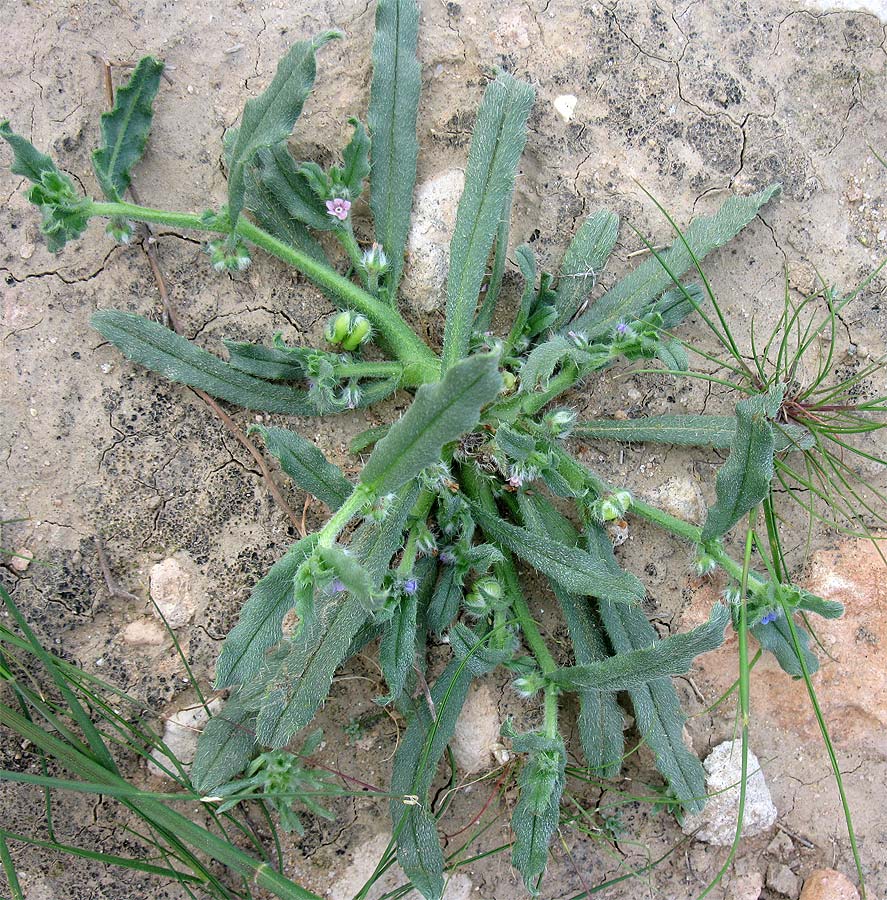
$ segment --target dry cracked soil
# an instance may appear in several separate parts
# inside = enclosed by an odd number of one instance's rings
[[[829,2],[672,0],[604,3],[575,0],[423,0],[419,53],[422,69],[420,184],[464,168],[477,103],[496,65],[532,82],[538,91],[515,199],[512,245],[527,241],[552,271],[573,229],[594,208],[608,206],[623,217],[620,239],[598,292],[643,256],[642,234],[662,246],[671,232],[652,196],[680,223],[714,209],[730,191],[748,192],[778,179],[784,190],[731,246],[706,263],[706,272],[742,346],[774,324],[786,291],[796,300],[823,282],[849,294],[887,254],[887,174],[874,153],[887,154],[887,8],[877,0],[846,9]],[[196,698],[181,661],[153,618],[148,592],[151,566],[177,553],[196,574],[193,618],[176,633],[196,678],[209,689],[218,649],[253,584],[295,538],[294,526],[272,499],[256,462],[195,394],[134,367],[88,327],[92,312],[110,307],[158,317],[161,300],[143,248],[114,246],[97,223],[56,257],[47,251],[4,146],[0,151],[0,353],[0,513],[3,547],[37,559],[25,569],[8,555],[0,574],[38,634],[58,653],[132,693],[152,709],[155,727]],[[347,138],[347,117],[366,111],[374,3],[357,0],[285,2],[1,0],[0,110],[91,193],[98,192],[89,161],[105,102],[102,57],[120,64],[150,52],[167,61],[149,148],[134,177],[139,195],[148,205],[198,211],[224,202],[221,135],[272,76],[276,60],[293,41],[334,26],[345,36],[321,51],[317,85],[293,136],[297,154],[328,164]],[[815,526],[808,544],[803,519],[786,508],[799,530],[789,555],[799,577],[847,604],[847,619],[821,627],[823,704],[833,725],[871,896],[887,896],[887,822],[882,801],[887,772],[887,643],[883,564],[867,543]],[[785,897],[816,867],[854,872],[838,799],[802,687],[763,662],[754,674],[752,740],[779,812],[775,829],[746,840],[715,898]],[[566,828],[554,848],[542,896],[566,899],[676,848],[661,864],[602,893],[607,898],[693,898],[725,859],[726,849],[685,841],[672,816],[624,798],[659,782],[643,747],[614,784],[570,787],[587,808],[604,810],[588,834]],[[234,278],[212,272],[198,237],[157,229],[154,247],[186,335],[216,353],[222,338],[316,341],[332,307],[307,281],[266,258]],[[305,837],[286,837],[286,873],[325,897],[350,897],[385,841],[386,801],[345,797],[333,803],[334,821],[308,816]],[[320,718],[327,737],[320,759],[383,787],[400,725],[372,703],[382,690],[379,671],[368,654],[341,671]],[[707,451],[589,443],[579,451],[615,479],[692,517],[712,494],[718,456]],[[662,634],[697,622],[719,589],[690,577],[686,549],[641,525],[632,524],[620,557],[648,586],[647,612]],[[729,390],[621,366],[575,392],[569,401],[587,416],[730,410]],[[13,844],[26,897],[119,900],[184,896],[148,877]],[[690,715],[687,737],[701,757],[734,732],[733,706],[705,711],[736,673],[732,642],[676,683]],[[885,353],[887,283],[882,275],[868,282],[837,322],[840,372],[850,376]],[[121,810],[110,800],[67,794],[53,804],[58,838],[106,852],[136,852]],[[349,472],[359,462],[346,450],[350,435],[398,415],[409,399],[400,394],[382,407],[325,420],[289,420]],[[447,896],[506,899],[526,894],[502,853],[462,866]],[[0,821],[10,830],[46,837],[39,789],[0,782]],[[442,826],[451,851],[487,798],[487,786],[461,789]],[[406,312],[432,343],[443,333],[440,296],[426,291]],[[1,767],[37,772],[40,763],[29,748],[0,732]],[[564,630],[542,587],[532,593],[534,611],[565,660]],[[493,679],[491,714],[535,718]],[[477,853],[508,840],[506,813],[471,849]],[[132,597],[110,594],[95,547],[101,533],[112,576]],[[682,326],[681,334],[717,351],[697,319]],[[231,409],[237,425],[284,420]],[[306,511],[308,527],[320,525],[326,510],[315,502]],[[357,237],[368,238],[367,210],[356,208]],[[135,764],[129,774],[140,784],[163,786]],[[284,485],[287,501],[301,514],[305,496]],[[455,197],[444,196],[440,215],[451,215]],[[883,472],[872,463],[866,475],[883,485]],[[875,376],[860,390],[885,391]]]

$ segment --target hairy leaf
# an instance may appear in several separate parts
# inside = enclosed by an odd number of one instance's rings
[[[395,552],[403,546],[403,533],[419,493],[419,484],[415,480],[401,489],[389,507],[384,521],[380,523],[366,521],[356,531],[350,545],[351,553],[360,561],[375,580],[379,580],[388,569],[390,561]]]
[[[373,69],[368,116],[371,139],[371,205],[377,240],[382,243],[390,265],[387,283],[391,297],[396,296],[404,261],[404,251],[409,230],[418,151],[416,122],[421,81],[421,70],[416,55],[418,28],[418,7],[415,0],[379,0],[376,10],[375,33],[372,55]]]
[[[585,332],[592,338],[610,334],[618,323],[632,320],[658,295],[666,290],[694,264],[693,255],[700,261],[709,253],[728,242],[755,217],[761,207],[780,191],[780,186],[775,184],[756,194],[730,197],[715,215],[694,220],[684,234],[684,240],[678,239],[669,249],[655,257],[648,259],[620,281],[597,301],[570,327]]]
[[[664,677],[629,690],[638,730],[654,754],[657,768],[666,779],[673,793],[689,812],[697,812],[702,809],[706,795],[704,770],[697,757],[688,750],[683,741],[682,733],[685,720],[677,694],[670,678]],[[658,636],[640,609],[622,604],[603,602],[598,606],[602,621],[614,651],[620,655],[653,645],[658,641]]]
[[[649,306],[649,312],[662,316],[662,329],[667,331],[673,328],[701,305],[706,296],[700,284],[693,283],[688,285],[673,288],[663,293],[660,298]]]
[[[736,407],[736,430],[727,460],[718,472],[716,479],[716,503],[708,512],[701,534],[702,541],[709,541],[726,533],[747,513],[759,504],[767,496],[774,471],[774,440],[773,429],[767,417],[768,398],[764,395],[756,395],[740,401]]]
[[[357,198],[362,192],[364,182],[370,172],[370,140],[362,123],[356,118],[352,117],[348,119],[355,132],[343,152],[343,163],[342,178],[351,198]]]
[[[472,504],[472,511],[477,522],[489,538],[518,555],[535,568],[555,581],[565,590],[580,595],[611,599],[617,602],[632,603],[644,598],[644,589],[638,579],[626,572],[615,573],[609,570],[600,556],[550,540],[543,534],[513,525],[488,513],[477,504]]]
[[[688,671],[697,656],[715,649],[723,643],[725,629],[730,619],[729,611],[721,604],[715,604],[708,622],[684,633],[679,633],[658,641],[650,647],[618,652],[617,656],[591,663],[558,669],[546,676],[566,690],[591,690],[612,691],[629,690],[665,676],[682,674]]]
[[[464,190],[459,202],[455,227],[450,247],[450,264],[447,286],[447,305],[442,364],[445,371],[466,355],[478,298],[490,251],[505,207],[513,190],[515,174],[526,140],[526,123],[534,97],[533,88],[501,72],[487,88],[479,110],[470,148]]]
[[[387,624],[379,648],[379,662],[389,688],[388,695],[376,701],[383,705],[390,704],[399,698],[404,689],[409,674],[416,660],[419,636],[417,630],[419,609],[426,607],[434,582],[434,562],[424,558],[417,567],[415,574],[419,586],[411,593],[404,593],[400,599],[392,618]]]
[[[442,381],[420,387],[411,406],[403,416],[376,445],[361,475],[361,481],[382,495],[396,490],[428,466],[440,460],[442,446],[457,439],[477,423],[482,407],[495,398],[501,386],[497,355],[480,354],[459,363],[447,372]]]
[[[265,382],[250,376],[196,346],[183,337],[159,324],[137,315],[114,310],[101,310],[93,315],[91,324],[130,359],[173,381],[203,390],[213,396],[246,408],[295,415],[314,415],[315,410],[305,391],[283,385]]]
[[[454,565],[440,566],[440,573],[429,605],[427,622],[429,630],[438,634],[442,633],[457,615],[461,606],[463,594],[462,585],[462,580]]]
[[[113,109],[101,115],[102,147],[92,153],[93,166],[104,194],[111,200],[119,201],[129,187],[131,180],[131,170],[141,158],[147,142],[153,116],[153,102],[157,92],[163,67],[162,62],[149,56],[141,59],[125,85],[117,90]]]
[[[267,381],[298,381],[307,377],[304,361],[298,353],[280,348],[223,339],[223,343],[229,354],[229,364],[247,374]]]
[[[686,372],[689,368],[689,362],[686,351],[680,341],[674,340],[670,341],[660,340],[657,345],[655,353],[657,358],[664,363],[666,369],[675,372]]]
[[[622,711],[617,702],[615,693],[592,690],[579,690],[580,713],[577,722],[580,742],[588,768],[603,778],[612,778],[619,774],[624,751],[623,722]],[[607,659],[610,655],[599,623],[589,602],[584,598],[568,593],[552,584],[565,618],[574,652],[576,663],[581,666]]]
[[[0,135],[10,146],[13,151],[13,162],[9,170],[14,174],[20,175],[35,183],[40,183],[45,173],[55,174],[63,177],[52,159],[38,150],[25,138],[12,131],[9,121],[4,119],[0,124]]]
[[[386,423],[378,426],[373,426],[361,432],[350,441],[349,446],[350,453],[358,454],[372,446],[385,436],[390,428],[390,424]]]
[[[321,451],[312,443],[293,431],[256,425],[250,428],[250,433],[257,432],[261,435],[269,452],[280,461],[282,469],[297,485],[323,502],[334,512],[353,492],[353,486],[338,467],[329,462]]]
[[[316,72],[315,52],[337,36],[339,32],[327,31],[308,41],[297,42],[280,61],[273,81],[260,96],[247,101],[231,152],[228,178],[229,214],[232,222],[236,223],[242,209],[245,190],[245,170],[253,161],[259,150],[280,144],[288,137],[308,95],[312,88]]]
[[[310,722],[327,695],[336,669],[342,663],[354,637],[368,616],[358,597],[337,595],[320,604],[316,615],[307,619],[289,642],[287,654],[269,681],[257,720],[256,731],[258,740],[264,745],[276,748],[284,746],[294,734]]]
[[[451,647],[456,658],[465,661],[466,666],[474,676],[480,677],[513,658],[515,650],[513,642],[506,640],[505,646],[491,647],[493,639],[505,637],[501,634],[493,635],[488,643],[488,632],[480,631],[480,625],[474,631],[462,622],[456,622],[449,631],[449,639]]]
[[[253,755],[256,744],[255,729],[257,690],[252,686],[239,689],[232,694],[219,712],[210,719],[200,735],[190,775],[193,786],[201,794],[208,794],[243,771]]]
[[[531,311],[536,298],[536,258],[530,246],[525,244],[515,248],[515,259],[524,280],[524,287],[522,292],[519,306],[509,337],[510,345],[522,333],[530,316]]]
[[[256,179],[264,193],[273,197],[276,204],[293,220],[315,230],[330,230],[336,227],[336,221],[328,213],[323,202],[314,190],[287,148],[286,143],[259,150],[256,156]],[[247,207],[253,209],[247,201]]]
[[[282,619],[295,602],[293,580],[297,570],[314,548],[316,538],[312,536],[295,543],[254,587],[250,596],[241,611],[238,623],[225,640],[217,665],[216,689],[248,683],[261,668],[267,651],[282,639]]]
[[[372,577],[365,567],[353,556],[348,553],[342,548],[334,546],[326,547],[318,547],[318,555],[323,562],[335,575],[348,593],[358,599],[364,607],[368,608],[374,592],[374,586]]]
[[[752,625],[749,630],[758,641],[762,648],[771,652],[783,670],[794,678],[801,678],[803,673],[792,638],[790,627],[783,615],[772,622]],[[812,674],[819,669],[818,659],[809,648],[809,636],[805,629],[796,624],[798,638],[808,672]]]
[[[565,785],[566,754],[563,740],[560,736],[548,737],[538,732],[513,738],[515,752],[529,752],[529,758],[522,768],[519,780],[519,798],[512,815],[511,823],[515,838],[512,854],[512,864],[522,874],[526,888],[535,896],[539,893],[538,883],[545,870],[550,842],[558,826],[561,796]]]
[[[841,618],[844,614],[844,606],[839,601],[827,600],[804,590],[798,603],[798,608],[807,611],[812,612],[824,618],[831,619]]]
[[[548,388],[550,378],[558,368],[568,361],[573,361],[578,365],[587,361],[590,355],[586,352],[580,349],[567,337],[557,335],[537,345],[525,359],[520,369],[521,391],[528,392],[534,391],[539,386],[544,390]]]
[[[598,419],[591,422],[579,424],[574,429],[575,434],[588,438],[598,438],[622,441],[652,442],[685,446],[704,446],[722,449],[729,449],[735,437],[737,420],[735,416],[689,415],[665,415],[623,420]],[[790,449],[809,449],[813,444],[813,438],[809,431],[801,426],[792,423],[785,425],[774,425],[774,451],[780,452]]]
[[[606,210],[599,210],[585,221],[575,235],[563,259],[554,303],[558,313],[553,327],[558,327],[571,318],[594,287],[614,247],[618,234],[619,217]]]

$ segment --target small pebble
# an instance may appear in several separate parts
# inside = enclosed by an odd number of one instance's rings
[[[25,547],[19,549],[10,561],[10,567],[15,573],[22,574],[27,570],[32,560],[33,554],[31,550]]]
[[[800,896],[800,900],[859,900],[859,894],[856,888],[847,876],[842,873],[832,869],[820,869],[811,873],[804,883],[803,890]]]
[[[27,260],[32,257],[35,250],[35,245],[29,242],[24,244],[20,247],[19,254],[22,260]]]

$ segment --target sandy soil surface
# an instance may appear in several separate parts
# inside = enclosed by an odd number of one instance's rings
[[[513,243],[529,241],[551,269],[583,215],[607,205],[659,245],[671,232],[645,188],[681,223],[715,208],[730,191],[747,192],[779,179],[785,190],[729,249],[711,260],[707,273],[740,338],[775,321],[785,291],[810,291],[820,277],[849,293],[887,252],[887,174],[870,150],[887,151],[887,10],[849,11],[787,2],[632,2],[424,0],[419,53],[423,75],[420,183],[464,165],[476,107],[494,65],[531,80],[538,91],[515,204]],[[136,644],[126,626],[151,617],[147,575],[153,564],[181,550],[198,568],[203,586],[194,622],[178,634],[196,676],[208,687],[221,642],[254,582],[294,539],[295,530],[271,498],[255,463],[193,393],[136,369],[88,327],[93,310],[112,307],[156,316],[161,306],[148,262],[139,247],[114,247],[97,224],[57,257],[47,252],[17,178],[0,168],[0,263],[1,519],[24,519],[3,527],[0,546],[30,552],[47,564],[1,574],[34,627],[57,651],[149,702],[160,721],[195,698],[171,643]],[[151,52],[167,61],[170,80],[161,87],[150,146],[134,180],[149,205],[198,211],[224,202],[221,135],[237,119],[244,100],[267,85],[279,56],[292,42],[332,26],[346,34],[321,52],[317,87],[293,136],[299,155],[326,163],[347,138],[347,116],[366,111],[373,4],[358,0],[286,2],[0,2],[5,31],[0,48],[0,111],[92,192],[97,192],[89,161],[105,102],[98,54],[125,61]],[[719,897],[745,897],[772,864],[786,864],[802,878],[824,864],[851,872],[847,839],[824,753],[798,698],[801,687],[787,683],[757,692],[751,745],[762,761],[788,845],[770,833],[746,841]],[[223,337],[260,340],[279,330],[290,341],[316,340],[331,307],[306,281],[265,258],[234,279],[213,273],[197,238],[159,231],[156,248],[188,336],[217,353]],[[852,684],[872,701],[839,708],[839,750],[873,895],[887,894],[887,818],[872,798],[885,784],[885,694],[872,686],[885,664],[880,594],[829,650],[862,681],[837,681],[836,695]],[[555,850],[542,896],[566,898],[665,851],[682,837],[673,818],[630,803],[620,809],[615,845],[569,833]],[[369,656],[352,663],[336,682],[323,714],[327,763],[384,784],[396,734],[392,720],[374,715],[381,677]],[[310,818],[308,834],[287,844],[288,873],[319,893],[339,896],[383,838],[385,802],[338,800],[334,823]],[[663,632],[684,625],[707,588],[689,578],[685,549],[638,525],[621,551],[625,564],[644,578],[650,593],[648,612]],[[631,375],[620,368],[571,398],[587,414],[725,410],[722,392],[656,375]],[[145,878],[19,849],[16,854],[30,899],[178,897]],[[638,491],[653,491],[671,478],[710,499],[717,457],[705,452],[594,446],[587,457]],[[640,879],[609,890],[606,897],[692,898],[718,869],[726,850],[691,842]],[[884,277],[874,280],[842,315],[839,345],[847,372],[884,353],[887,319]],[[55,810],[59,837],[113,852],[127,845],[113,803],[65,797]],[[331,419],[290,422],[347,469],[356,463],[346,450],[350,435],[396,415],[409,401],[401,395],[381,408]],[[464,867],[449,896],[525,897],[504,853]],[[870,574],[847,594],[848,605],[884,576],[878,560],[861,570],[858,545],[816,532],[813,547],[832,574]],[[40,795],[22,786],[0,785],[0,820],[16,831],[43,834]],[[657,778],[642,751],[612,788],[574,788],[588,804],[616,802],[618,789],[640,792]],[[692,718],[688,734],[700,756],[733,733],[732,710]],[[677,683],[690,713],[699,713],[715,699],[721,680],[711,667]],[[444,827],[455,834],[481,809],[486,789],[461,791]],[[642,240],[625,225],[603,285],[634,263]],[[100,531],[119,585],[141,599],[122,603],[107,591],[94,545]],[[436,342],[443,329],[440,308],[411,312],[416,326]],[[548,634],[560,634],[553,599],[540,591],[534,605]],[[3,767],[35,764],[27,751],[0,734]],[[502,681],[494,683],[500,714],[517,710]],[[505,815],[478,848],[508,840]],[[248,411],[231,411],[242,428],[258,418]],[[326,511],[314,503],[306,517],[316,527]],[[301,511],[304,495],[285,487],[291,504]],[[345,726],[363,722],[361,738],[347,737]],[[800,537],[793,561],[804,562]]]

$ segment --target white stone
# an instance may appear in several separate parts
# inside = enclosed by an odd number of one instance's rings
[[[661,485],[649,492],[647,496],[650,502],[664,511],[684,520],[698,525],[704,520],[706,513],[706,507],[705,500],[699,485],[688,477],[679,477],[673,476],[666,479]]]
[[[450,745],[459,769],[466,774],[481,772],[490,768],[494,760],[499,758],[499,751],[502,746],[499,739],[501,725],[496,703],[490,688],[483,684],[470,691],[457,721]]]
[[[693,834],[696,839],[717,846],[729,846],[734,840],[739,806],[741,771],[741,741],[726,741],[714,748],[705,761],[706,786],[709,797],[703,812],[685,818],[682,827],[685,834]],[[757,757],[749,749],[748,756],[748,775],[742,833],[746,837],[758,834],[772,827],[777,817],[777,810],[773,802]]]
[[[183,765],[189,765],[193,762],[199,737],[210,716],[202,704],[187,707],[172,714],[166,721],[163,734],[163,741],[171,754]],[[159,748],[154,748],[147,765],[150,773],[160,777],[169,777],[161,766],[175,772],[175,767],[168,755]],[[215,715],[222,709],[222,698],[216,698],[208,703],[209,710]]]
[[[27,570],[33,558],[33,554],[31,550],[26,547],[21,547],[12,558],[9,565],[14,572],[21,574]]]
[[[200,586],[197,566],[186,553],[180,552],[163,560],[152,567],[150,573],[150,588],[151,596],[160,612],[171,629],[179,628],[187,624],[197,611]]]
[[[565,94],[557,96],[553,102],[554,109],[564,122],[568,123],[573,119],[577,102],[577,96],[570,94]]]
[[[429,312],[442,308],[445,304],[446,283],[449,265],[449,247],[455,223],[457,207],[464,185],[464,171],[453,169],[419,185],[416,192],[411,225],[407,243],[407,262],[400,291],[401,295],[416,309],[423,312]]]

